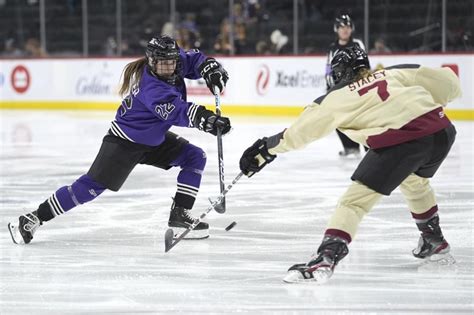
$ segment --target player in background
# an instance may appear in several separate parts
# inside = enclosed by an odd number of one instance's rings
[[[351,177],[353,182],[340,199],[329,223],[317,252],[309,262],[292,266],[283,281],[289,282],[312,281],[323,283],[331,277],[336,266],[348,253],[348,245],[353,240],[360,222],[383,195],[388,195],[399,186],[405,198],[412,216],[421,234],[418,245],[412,252],[415,257],[454,263],[448,243],[443,236],[439,222],[437,201],[429,182],[447,155],[455,139],[455,128],[442,110],[445,105],[461,95],[459,79],[449,68],[430,68],[417,65],[398,65],[370,73],[367,54],[360,48],[355,46],[343,49],[336,54],[331,64],[335,86],[326,94],[316,99],[289,128],[275,135],[258,140],[244,152],[240,160],[240,168],[249,177],[275,159],[278,154],[302,148],[308,144],[331,133],[338,128],[353,140],[370,148]]]
[[[355,25],[349,15],[343,14],[335,18],[333,29],[337,37],[335,41],[331,43],[328,49],[327,56],[326,70],[325,73],[327,92],[334,86],[334,81],[332,77],[331,62],[334,56],[342,49],[357,46],[365,51],[365,47],[361,39],[353,38],[352,35],[355,31]],[[353,141],[340,131],[336,129],[338,135],[343,146],[343,151],[338,152],[341,157],[360,156],[360,151],[359,144]]]
[[[206,163],[205,152],[169,130],[172,126],[191,127],[216,135],[219,127],[224,135],[231,130],[229,118],[218,116],[203,106],[187,101],[186,89],[184,78],[197,79],[203,77],[212,92],[215,86],[222,92],[228,79],[228,74],[215,59],[207,57],[197,50],[185,51],[179,48],[175,40],[166,36],[156,36],[147,43],[146,56],[130,63],[124,69],[120,94],[125,97],[118,109],[115,118],[104,138],[98,154],[89,171],[70,185],[61,187],[48,198],[33,212],[20,216],[18,224],[10,223],[8,225],[13,241],[18,244],[29,243],[38,227],[45,222],[69,211],[76,206],[93,200],[106,190],[118,191],[136,165],[144,164],[168,170],[172,167],[181,167],[177,180],[177,189],[171,208],[168,225],[178,231],[185,228],[195,220],[189,212],[193,205],[200,186],[202,174]],[[207,223],[201,222],[193,232],[189,234],[189,238],[205,238],[209,236]]]

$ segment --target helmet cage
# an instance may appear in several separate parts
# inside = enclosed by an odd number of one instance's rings
[[[166,36],[160,36],[158,37],[154,37],[148,42],[146,50],[146,55],[148,64],[154,74],[161,80],[174,85],[180,76],[181,70],[181,64],[180,59],[179,48],[175,40],[170,37]],[[170,65],[169,63],[163,63],[159,61],[168,61],[172,60],[176,61],[176,66],[172,74],[168,75],[161,74],[168,72]]]

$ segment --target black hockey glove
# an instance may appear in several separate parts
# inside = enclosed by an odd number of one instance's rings
[[[275,159],[277,155],[273,155],[268,152],[266,138],[263,138],[256,141],[252,146],[245,150],[240,160],[240,168],[243,173],[249,177],[258,172],[264,167]]]
[[[207,86],[210,90],[213,95],[214,93],[214,87],[217,87],[222,94],[227,82],[229,78],[227,71],[222,67],[222,65],[213,58],[207,58],[199,67],[199,72],[206,82]]]
[[[193,122],[194,126],[200,130],[213,134],[213,135],[217,135],[217,130],[220,129],[222,135],[228,133],[231,129],[231,124],[229,118],[220,116],[218,116],[213,112],[207,109],[203,106],[199,106],[196,112],[195,118]]]

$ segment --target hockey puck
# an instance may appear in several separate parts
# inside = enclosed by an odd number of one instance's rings
[[[227,231],[228,231],[232,229],[237,223],[238,222],[233,221],[235,222],[233,222],[224,229]]]

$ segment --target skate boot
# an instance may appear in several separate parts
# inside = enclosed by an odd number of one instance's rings
[[[189,210],[177,205],[174,202],[171,209],[168,226],[173,229],[175,238],[195,222],[196,218],[192,217]],[[204,239],[209,237],[209,227],[208,223],[201,222],[189,233],[188,233],[184,239]]]
[[[422,233],[419,239],[418,246],[412,251],[413,255],[417,258],[424,259],[431,261],[440,261],[440,263],[451,264],[455,262],[453,257],[449,254],[450,250],[450,246],[443,236],[441,229],[439,225],[439,219],[438,215],[436,215],[428,221],[416,224]]]
[[[296,264],[289,268],[287,275],[284,277],[283,281],[288,283],[307,282],[315,282],[318,284],[323,284],[327,282],[332,275],[335,267],[341,259],[345,257],[348,253],[347,242],[337,237],[330,236],[326,236],[318,249],[318,254],[313,256],[311,260],[306,264]]]
[[[33,236],[37,229],[42,223],[38,217],[36,211],[32,212],[21,216],[20,215],[18,225],[14,225],[14,223],[8,223],[8,228],[10,232],[12,239],[15,244],[26,244],[30,243],[33,238]]]
[[[342,158],[358,158],[361,156],[359,148],[345,148],[344,150],[339,152],[339,156]]]

